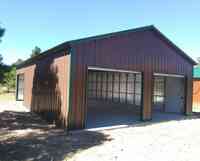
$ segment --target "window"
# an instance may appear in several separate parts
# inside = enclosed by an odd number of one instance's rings
[[[106,99],[107,95],[107,73],[106,72],[102,72],[102,98],[105,99]]]
[[[125,103],[126,101],[126,89],[127,91],[126,86],[127,80],[126,82],[127,74],[125,73],[121,73],[120,78],[120,101],[121,103]]]
[[[108,78],[107,83],[107,90],[108,94],[107,92],[107,98],[108,100],[112,100],[113,96],[113,86],[114,82],[113,84],[113,78],[114,74],[109,72],[107,72],[107,80]]]
[[[24,74],[20,74],[18,75],[17,76],[17,95],[16,98],[17,96],[17,100],[23,100],[24,98]]]
[[[155,78],[154,76],[154,89],[153,93],[154,91],[153,98],[153,103],[157,105],[164,105],[165,91],[165,78],[160,76],[156,76]]]
[[[133,104],[139,106],[141,105],[141,74],[131,73],[113,72],[107,71],[109,72],[103,71],[95,71],[89,70],[88,75],[88,98],[91,99],[103,100],[110,101],[118,103],[122,103]]]
[[[114,81],[113,88],[113,101],[115,102],[119,102],[119,101],[120,87],[119,89],[120,85],[119,79],[120,77],[120,73],[116,72],[114,74],[114,78],[113,83]]]

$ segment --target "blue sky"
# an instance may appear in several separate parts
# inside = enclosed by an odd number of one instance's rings
[[[6,32],[0,44],[0,53],[3,55],[5,63],[10,64],[18,59],[18,58],[27,59],[35,46],[39,46],[43,51],[65,41],[78,38],[95,35],[128,29],[153,24],[163,33],[193,58],[200,56],[200,0],[169,0],[165,1],[161,0],[125,0],[121,1],[111,0],[75,0],[71,1],[67,0],[35,0],[31,1],[25,0],[1,0],[0,7],[0,25],[6,28]]]

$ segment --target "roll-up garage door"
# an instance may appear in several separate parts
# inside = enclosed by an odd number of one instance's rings
[[[136,106],[141,106],[141,98],[142,80],[141,73],[137,72],[120,71],[108,70],[103,70],[89,69],[88,72],[88,99],[95,100],[99,100],[108,101],[116,103],[119,103],[132,104]]]

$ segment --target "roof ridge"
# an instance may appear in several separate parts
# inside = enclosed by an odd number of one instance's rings
[[[121,31],[114,32],[103,34],[98,35],[94,36],[90,36],[85,38],[76,39],[74,40],[66,41],[58,45],[43,52],[37,56],[28,59],[17,66],[17,68],[21,68],[22,67],[26,64],[31,62],[34,60],[38,59],[51,53],[54,53],[71,47],[71,45],[76,43],[80,43],[84,41],[87,41],[101,39],[105,38],[122,34],[126,33],[139,32],[144,31],[151,30],[155,32],[161,37],[172,47],[176,50],[177,50],[180,55],[189,60],[192,64],[196,65],[196,62],[181,49],[178,47],[169,39],[163,34],[153,25],[147,25],[149,26],[144,26],[131,29],[129,29]]]

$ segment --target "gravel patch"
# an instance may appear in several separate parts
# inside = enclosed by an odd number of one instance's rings
[[[98,146],[93,147],[89,149],[85,150],[71,158],[71,161],[94,161],[130,161],[134,160],[139,161],[153,161],[157,160],[168,161],[195,161],[199,160],[200,146],[200,119],[195,117],[190,119],[177,121],[179,120],[158,123],[154,124],[145,126],[132,127],[112,130],[106,130],[101,132],[108,135],[112,138],[111,141],[105,143]]]
[[[96,132],[84,131],[80,133],[71,134],[64,129],[60,129],[51,124],[49,124],[38,116],[37,114],[30,112],[24,107],[17,102],[13,102],[3,103],[1,101],[0,106],[1,111],[0,114],[0,161],[67,161],[71,158],[76,154],[86,149],[102,144],[105,142],[110,140],[109,136],[106,135],[100,132]]]
[[[168,119],[162,122],[148,122],[133,126],[114,128],[116,129],[108,130],[90,131],[84,130],[76,132],[68,132],[62,129],[58,129],[53,126],[48,124],[37,115],[30,112],[18,102],[9,102],[5,104],[0,103],[0,161],[48,161],[121,161],[155,161],[159,160],[166,161],[199,161],[200,145],[200,120],[199,116],[185,117],[184,116],[173,120]]]

